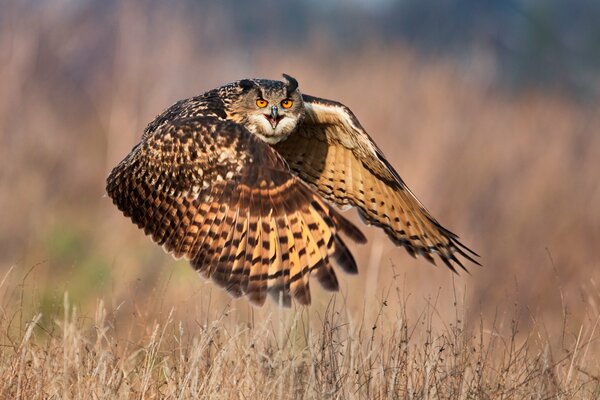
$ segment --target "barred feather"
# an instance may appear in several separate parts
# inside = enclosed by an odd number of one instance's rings
[[[327,290],[337,290],[338,283],[329,261],[329,255],[340,261],[343,269],[356,270],[348,249],[337,244],[338,231],[344,231],[361,243],[366,240],[361,232],[323,201],[287,169],[285,162],[267,145],[238,125],[213,118],[197,118],[160,125],[146,132],[141,143],[111,172],[107,182],[107,192],[119,209],[167,251],[178,257],[185,256],[202,275],[213,280],[234,296],[246,295],[253,304],[263,305],[268,293],[278,303],[290,307],[292,297],[300,304],[310,304],[309,276],[313,273]],[[227,152],[233,157],[223,157]]]
[[[457,254],[475,263],[476,254],[461,243],[456,236],[437,222],[402,181],[349,109],[339,103],[299,94],[296,80],[286,76],[287,83],[263,80],[243,80],[213,90],[194,98],[177,102],[148,125],[139,144],[112,170],[107,180],[107,192],[117,207],[158,244],[175,257],[185,257],[198,272],[214,281],[236,297],[244,295],[254,304],[262,306],[268,294],[277,304],[290,307],[292,299],[301,304],[311,304],[310,276],[314,275],[326,290],[339,290],[335,269],[356,274],[359,268],[339,232],[358,243],[367,242],[362,232],[332,207],[329,202],[344,208],[354,205],[365,222],[381,227],[396,244],[404,246],[411,255],[421,255],[433,263],[435,254],[453,271],[457,265],[465,269]],[[247,113],[234,110],[237,101],[259,85],[261,90],[280,91],[303,101],[297,102],[295,120],[299,125],[286,138],[271,146],[247,129],[249,122]]]
[[[404,246],[411,256],[421,255],[434,264],[432,254],[436,254],[448,266],[455,271],[455,264],[464,269],[463,264],[454,256],[455,252],[477,264],[473,257],[478,255],[458,241],[458,237],[441,226],[422,205],[397,174],[348,108],[339,103],[310,96],[303,95],[306,113],[305,122],[285,140],[276,144],[275,148],[286,160],[291,169],[326,199],[343,207],[350,205],[357,207],[360,215],[366,223],[381,227],[396,244]],[[310,148],[311,153],[318,156],[307,156],[299,149]]]

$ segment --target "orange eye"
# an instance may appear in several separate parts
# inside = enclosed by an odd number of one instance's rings
[[[286,109],[292,107],[293,103],[293,101],[289,99],[286,99],[281,102],[281,106]]]
[[[268,102],[266,100],[262,99],[257,99],[256,101],[256,105],[260,108],[265,108],[268,104]]]

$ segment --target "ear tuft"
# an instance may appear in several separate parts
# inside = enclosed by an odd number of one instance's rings
[[[295,91],[298,87],[298,83],[296,79],[284,73],[282,75],[287,82],[286,86],[287,94],[288,95]]]
[[[240,81],[239,80],[239,85],[245,90],[250,90],[255,87],[256,87],[256,83],[253,81],[248,79],[244,79]]]

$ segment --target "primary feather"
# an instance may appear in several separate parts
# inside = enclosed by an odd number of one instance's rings
[[[365,222],[382,227],[395,244],[404,246],[412,256],[420,254],[433,263],[433,253],[454,271],[454,264],[464,268],[456,253],[476,263],[475,254],[458,241],[458,237],[440,225],[409,190],[349,109],[339,103],[301,94],[296,80],[284,74],[285,81],[247,79],[229,84],[193,98],[177,102],[148,125],[139,144],[113,169],[107,180],[107,192],[118,208],[157,243],[174,256],[187,258],[193,267],[235,296],[245,295],[254,304],[263,305],[268,293],[279,305],[290,306],[292,298],[301,304],[310,304],[309,277],[314,274],[326,290],[338,290],[338,282],[333,266],[352,274],[358,271],[354,258],[340,236],[340,231],[355,242],[364,243],[366,239],[359,229],[339,214],[332,205],[357,207]]]

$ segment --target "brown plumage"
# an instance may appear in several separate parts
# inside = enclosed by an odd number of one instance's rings
[[[309,276],[314,274],[325,290],[338,290],[338,283],[333,265],[351,274],[358,271],[355,261],[339,233],[343,233],[357,243],[367,242],[365,236],[330,205],[356,206],[366,222],[382,227],[395,244],[404,246],[412,255],[421,254],[431,262],[435,253],[454,271],[453,263],[464,268],[455,252],[476,263],[469,254],[477,255],[458,242],[458,237],[441,226],[414,196],[386,160],[349,109],[339,103],[300,94],[295,79],[284,75],[287,81],[243,80],[215,89],[197,97],[176,103],[147,126],[141,141],[107,178],[107,192],[119,209],[156,242],[176,257],[186,257],[194,268],[236,296],[246,295],[253,304],[262,305],[268,293],[279,304],[290,306],[292,297],[301,304],[310,304]]]

